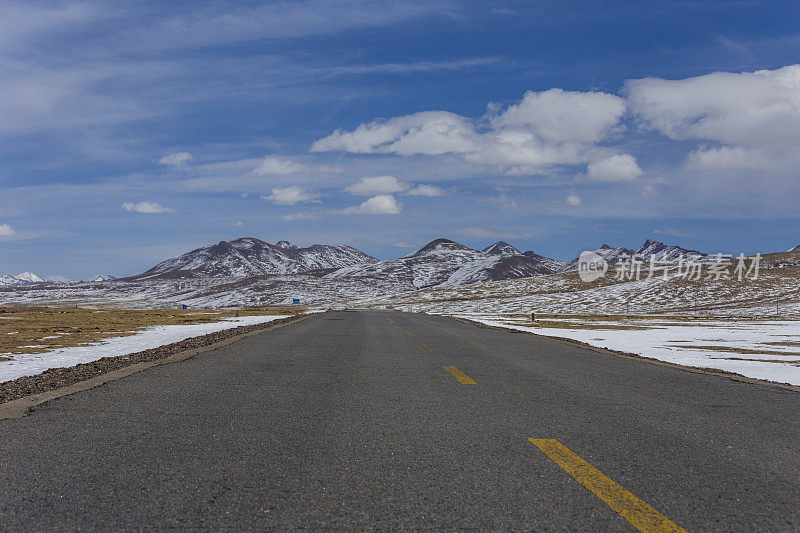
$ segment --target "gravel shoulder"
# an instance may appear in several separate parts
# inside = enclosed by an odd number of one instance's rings
[[[92,362],[61,368],[52,368],[38,375],[24,377],[0,383],[0,405],[33,395],[43,394],[135,365],[160,361],[181,353],[205,348],[221,342],[255,332],[260,332],[304,319],[309,315],[299,315],[294,317],[285,318],[259,324],[230,328],[225,330],[187,339],[155,348],[116,357],[105,357]]]

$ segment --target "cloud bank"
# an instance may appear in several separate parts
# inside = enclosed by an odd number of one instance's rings
[[[624,100],[617,96],[600,92],[585,92],[552,89],[542,92],[528,91],[519,102],[501,110],[490,105],[486,117],[472,119],[445,111],[429,111],[361,124],[353,131],[338,130],[314,143],[311,152],[341,151],[358,154],[380,154],[437,156],[452,154],[460,156],[467,162],[481,166],[500,167],[508,174],[536,174],[555,167],[588,163],[613,154],[613,150],[598,144],[623,128],[620,122],[625,110]]]
[[[192,155],[187,152],[178,152],[169,154],[159,159],[158,163],[162,165],[169,166],[177,167],[185,165],[193,159]]]
[[[395,215],[401,213],[403,205],[390,195],[378,195],[368,199],[359,205],[347,208],[342,212],[344,214],[379,215]]]
[[[679,80],[649,78],[627,81],[624,89],[629,109],[644,128],[656,131],[671,139],[680,141],[691,140],[708,141],[721,146],[700,146],[686,159],[692,169],[710,169],[772,170],[789,167],[800,161],[800,65],[791,65],[779,69],[737,73],[720,72]]]
[[[144,201],[139,203],[125,202],[121,205],[123,209],[129,212],[135,212],[149,214],[168,213],[172,213],[175,211],[156,202]]]
[[[271,194],[265,197],[267,199],[276,204],[283,205],[292,205],[303,202],[313,202],[317,201],[317,196],[306,190],[298,186],[291,186],[283,188],[278,187],[272,189]]]
[[[505,107],[489,104],[485,116],[472,118],[441,110],[433,110],[363,123],[350,131],[339,129],[313,143],[311,152],[346,152],[356,154],[391,154],[399,156],[457,156],[467,163],[484,167],[494,167],[504,174],[535,175],[572,166],[586,166],[585,177],[592,182],[631,182],[645,174],[634,157],[618,143],[637,138],[642,133],[653,131],[675,141],[699,141],[698,145],[686,157],[685,162],[690,169],[790,170],[800,162],[800,65],[790,65],[779,69],[737,73],[719,72],[678,80],[651,78],[627,80],[620,95],[598,92],[568,91],[556,88],[545,91],[527,91],[518,102]]]
[[[392,194],[406,190],[407,186],[400,182],[396,177],[388,176],[364,177],[358,182],[344,189],[351,194],[355,195],[368,196],[382,194]]]

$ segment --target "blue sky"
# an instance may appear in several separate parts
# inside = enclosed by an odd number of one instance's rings
[[[649,237],[709,252],[747,253],[783,250],[800,243],[797,209],[800,192],[800,10],[797,2],[702,1],[638,2],[352,2],[0,2],[0,272],[31,271],[80,280],[103,271],[121,276],[141,272],[164,258],[207,243],[244,236],[301,243],[348,243],[381,258],[397,257],[441,235],[480,248],[500,239],[563,260],[604,243],[635,247]]]

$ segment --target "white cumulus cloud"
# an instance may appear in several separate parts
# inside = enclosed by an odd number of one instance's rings
[[[275,156],[266,156],[252,172],[257,175],[282,175],[299,173],[309,170],[307,166],[289,159]]]
[[[734,73],[718,72],[681,80],[669,80],[650,78],[627,81],[625,88],[630,109],[648,126],[673,139],[706,139],[728,144],[759,145],[767,146],[782,145],[800,145],[800,65],[793,65],[774,70],[764,70],[748,73]]]
[[[617,96],[600,92],[565,91],[555,88],[544,92],[527,91],[519,103],[510,106],[491,121],[495,129],[500,129],[530,132],[538,138],[549,142],[597,142],[604,138],[618,123],[625,110],[624,100]]]
[[[582,201],[580,197],[574,194],[570,194],[566,197],[565,201],[565,205],[572,207],[576,207],[581,205]]]
[[[427,111],[390,119],[386,121],[375,121],[359,125],[353,132],[337,130],[328,136],[315,142],[310,149],[315,152],[342,151],[354,153],[392,153],[400,155],[439,155],[447,153],[465,153],[473,150],[474,130],[469,120],[464,117],[444,111]]]
[[[285,188],[277,187],[272,189],[270,195],[263,197],[276,204],[285,205],[293,205],[302,202],[316,202],[316,196],[310,192],[298,186],[283,187]]]
[[[12,236],[15,234],[15,230],[8,224],[4,223],[0,225],[0,237],[3,237]]]
[[[772,147],[760,147],[730,146],[725,145],[718,147],[701,147],[690,153],[687,157],[686,162],[689,168],[699,170],[718,169],[759,171],[764,170],[770,170],[777,171],[794,169],[800,161],[800,148],[793,148],[776,146]]]
[[[405,194],[410,195],[433,197],[445,195],[445,190],[439,187],[425,184],[419,184],[406,192]]]
[[[56,275],[49,275],[45,276],[46,281],[58,282],[65,283],[63,282],[68,282],[73,281],[68,278],[62,275],[54,274]]]
[[[348,208],[343,211],[344,214],[382,215],[392,215],[399,214],[402,210],[402,203],[398,202],[392,195],[378,195],[368,199],[359,205]]]
[[[172,213],[175,211],[156,202],[144,201],[136,203],[130,202],[123,202],[122,207],[125,211],[150,214],[161,213]]]
[[[791,65],[779,69],[737,73],[718,72],[680,80],[669,80],[650,78],[627,81],[625,88],[629,109],[645,126],[675,140],[695,140],[719,142],[722,146],[700,147],[689,156],[687,163],[691,168],[704,169],[774,170],[791,168],[800,163],[800,65]]]
[[[185,165],[193,159],[192,155],[187,152],[178,152],[169,154],[159,159],[158,162],[159,164],[169,166],[181,166]]]
[[[387,175],[385,176],[363,177],[356,183],[349,186],[344,190],[354,195],[369,196],[383,194],[391,194],[403,191],[407,189],[407,185],[401,182],[395,177]]]
[[[625,111],[624,99],[614,95],[596,92],[574,92],[553,89],[543,92],[528,91],[519,102],[504,109],[491,108],[488,126],[479,121],[444,111],[429,111],[361,124],[353,131],[337,130],[313,144],[311,151],[344,151],[352,153],[381,153],[405,156],[418,155],[434,156],[448,154],[459,155],[472,164],[504,167],[506,172],[520,174],[537,173],[549,167],[586,163],[596,158],[596,144],[621,128],[620,121]]]
[[[587,175],[588,179],[595,181],[620,182],[625,181],[632,181],[643,174],[634,157],[628,154],[618,154],[590,163],[587,168]]]

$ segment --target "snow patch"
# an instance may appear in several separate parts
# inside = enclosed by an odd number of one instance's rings
[[[187,325],[167,325],[153,326],[133,335],[109,338],[87,346],[68,347],[35,354],[0,354],[12,356],[14,361],[0,361],[0,382],[12,380],[22,377],[35,375],[51,368],[69,367],[82,363],[87,363],[106,357],[117,357],[181,341],[186,339],[237,327],[265,323],[291,316],[292,315],[270,315],[229,318],[219,322]]]
[[[499,326],[546,336],[569,338],[597,347],[630,353],[691,367],[710,368],[736,373],[747,377],[800,386],[800,357],[797,346],[773,345],[766,343],[784,341],[800,341],[800,323],[796,321],[758,321],[750,322],[708,321],[703,324],[683,325],[669,322],[653,324],[645,330],[551,328],[510,324],[498,316],[456,315],[492,326]],[[700,346],[712,346],[718,348],[750,351],[769,350],[769,354],[750,354],[701,348]],[[591,321],[592,325],[603,325],[603,322]],[[623,325],[638,325],[634,320]]]

